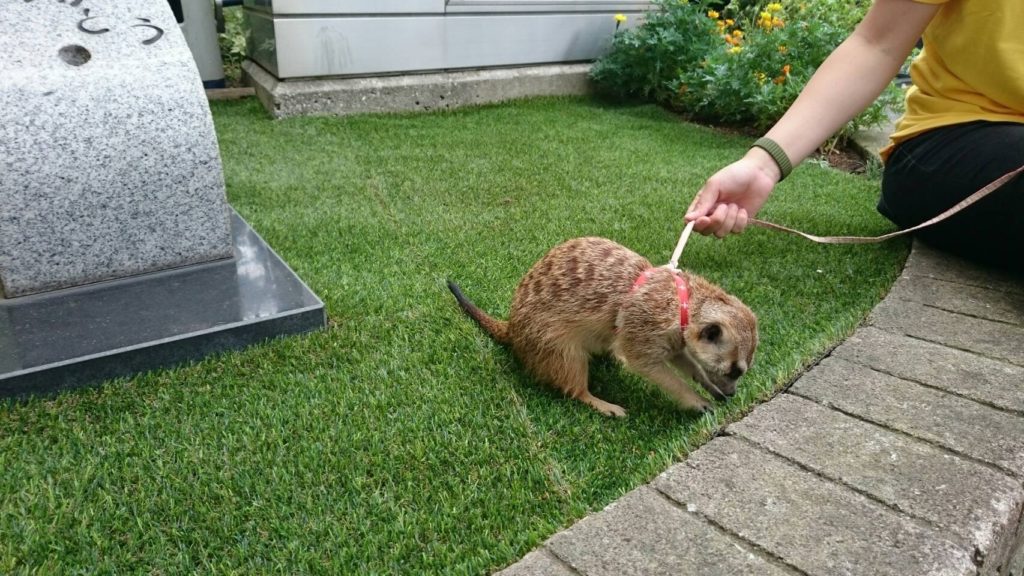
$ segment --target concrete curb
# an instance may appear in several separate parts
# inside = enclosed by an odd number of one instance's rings
[[[652,481],[554,536],[521,561],[498,573],[502,576],[534,574],[614,575],[635,574],[946,575],[1024,576],[1024,280],[975,266],[915,243],[901,277],[859,330],[786,390]],[[862,149],[873,156],[887,141],[877,133],[857,136]]]
[[[243,65],[245,84],[255,87],[255,93],[269,113],[277,118],[305,115],[342,115],[363,113],[441,110],[535,96],[577,95],[590,93],[592,89],[589,77],[590,63],[544,65],[361,78],[331,78],[281,81],[248,59]]]

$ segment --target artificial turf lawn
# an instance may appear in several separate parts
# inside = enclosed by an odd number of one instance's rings
[[[654,106],[609,107],[581,99],[547,99],[434,114],[269,120],[253,100],[213,104],[230,201],[326,303],[331,326],[313,335],[283,339],[182,367],[61,395],[0,403],[0,573],[28,572],[449,573],[480,573],[509,564],[559,529],[648,480],[780,387],[855,327],[897,276],[908,247],[904,241],[858,246],[822,246],[759,228],[722,241],[694,236],[681,262],[742,298],[760,317],[760,349],[739,393],[713,416],[699,417],[678,410],[659,392],[604,358],[591,366],[595,394],[628,409],[628,419],[608,419],[529,380],[506,350],[492,343],[459,311],[443,282],[449,276],[481,307],[503,318],[517,280],[548,248],[571,236],[598,235],[616,239],[659,264],[666,262],[680,232],[681,214],[705,176],[742,153],[750,140],[687,124]],[[878,181],[805,164],[779,188],[761,216],[817,233],[878,234],[892,229],[874,210]]]

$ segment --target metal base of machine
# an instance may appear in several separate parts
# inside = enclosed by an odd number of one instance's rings
[[[249,59],[243,65],[246,83],[255,88],[256,94],[267,111],[276,118],[309,115],[340,115],[366,113],[441,110],[470,105],[492,103],[526,97],[588,94],[593,90],[588,75],[591,65],[587,63],[549,65],[357,78],[315,78],[300,80],[280,80]]]
[[[57,391],[169,366],[284,335],[309,332],[326,326],[324,305],[237,213],[232,213],[233,258],[193,266],[14,299],[0,299],[0,396],[15,396]]]

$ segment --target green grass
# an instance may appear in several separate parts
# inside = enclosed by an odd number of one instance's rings
[[[331,326],[314,335],[284,339],[185,366],[61,395],[0,404],[0,573],[390,573],[481,573],[510,563],[558,530],[651,478],[709,438],[717,428],[769,396],[853,329],[894,281],[908,249],[905,241],[865,246],[821,246],[759,228],[723,241],[692,237],[682,263],[741,297],[760,317],[761,344],[754,367],[742,382],[740,393],[711,416],[699,417],[677,410],[663,395],[605,358],[592,365],[595,394],[629,409],[628,419],[610,420],[529,380],[506,350],[492,343],[458,310],[443,281],[450,276],[483,308],[504,317],[517,280],[549,247],[582,234],[608,236],[663,264],[680,232],[681,214],[705,176],[743,152],[749,140],[686,124],[656,107],[607,107],[584,100],[553,99],[435,114],[270,121],[253,101],[214,104],[230,201],[326,303]],[[761,215],[820,234],[878,234],[892,229],[874,210],[878,181],[804,165],[782,186]]]

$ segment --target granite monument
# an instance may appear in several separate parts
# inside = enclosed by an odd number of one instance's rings
[[[199,72],[166,0],[0,0],[0,397],[66,388],[170,365],[277,336],[321,328],[325,322],[323,304],[227,203],[218,143]]]
[[[0,222],[0,287],[8,298],[230,257],[232,253],[228,209],[214,127],[195,64],[165,0],[104,1],[88,0],[0,0]]]

